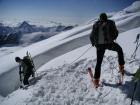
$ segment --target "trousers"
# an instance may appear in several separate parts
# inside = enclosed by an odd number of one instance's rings
[[[96,45],[96,47],[97,51],[96,49],[97,57],[97,61],[95,69],[94,77],[95,79],[99,79],[101,74],[101,66],[104,54],[106,49],[114,51],[116,51],[118,55],[118,61],[119,65],[124,65],[125,64],[123,51],[120,45],[114,42],[113,43],[107,44],[100,44]]]

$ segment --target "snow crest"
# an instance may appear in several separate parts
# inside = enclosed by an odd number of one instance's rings
[[[125,12],[128,13],[136,12],[140,11],[140,1],[135,1],[132,5],[124,9]]]

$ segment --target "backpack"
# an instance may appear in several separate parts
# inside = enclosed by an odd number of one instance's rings
[[[25,56],[23,59],[23,61],[26,65],[28,68],[33,69],[34,67],[32,62],[29,57],[30,56]]]

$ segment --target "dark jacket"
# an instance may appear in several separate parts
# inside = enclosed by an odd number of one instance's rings
[[[93,26],[93,28],[90,36],[90,40],[93,46],[95,45],[95,46],[99,44],[107,44],[113,43],[114,39],[115,41],[118,35],[118,31],[116,27],[115,22],[111,20],[107,20],[104,24],[102,21],[97,21]],[[102,41],[99,40],[102,40],[101,38],[103,38],[103,41],[102,42],[103,43],[99,43]],[[100,32],[102,29],[102,34],[100,34]]]

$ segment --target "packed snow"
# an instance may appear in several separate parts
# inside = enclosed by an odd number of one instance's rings
[[[134,83],[132,81],[132,74],[136,72],[140,64],[140,49],[137,50],[136,55],[136,61],[131,56],[135,49],[136,43],[134,43],[136,37],[140,32],[140,18],[140,13],[139,9],[134,8],[136,4],[134,2],[132,5],[124,10],[134,10],[128,13],[122,12],[114,13],[111,15],[111,19],[115,20],[117,26],[121,33],[119,35],[117,41],[122,47],[125,55],[125,59],[126,63],[125,67],[126,73],[125,73],[123,85],[119,86],[117,84],[119,80],[118,79],[119,74],[118,71],[117,53],[112,51],[106,51],[102,65],[101,84],[103,85],[96,90],[93,85],[90,77],[87,71],[87,67],[91,67],[94,74],[94,70],[96,62],[96,49],[90,45],[89,36],[92,26],[96,19],[92,21],[92,23],[85,24],[68,31],[59,34],[43,41],[35,43],[30,46],[24,48],[11,54],[1,57],[1,61],[7,61],[5,62],[1,62],[0,67],[0,83],[2,84],[0,87],[0,93],[4,92],[8,94],[6,97],[0,96],[0,105],[94,105],[128,105],[131,103],[132,91],[134,87]],[[19,84],[18,78],[18,74],[14,75],[17,71],[17,66],[18,66],[14,60],[15,56],[23,57],[27,51],[31,52],[37,67],[37,75],[36,80],[30,79],[31,86],[26,90],[16,88]],[[139,89],[140,85],[139,81],[134,100],[134,105],[140,105],[140,91]],[[8,84],[4,84],[3,81],[8,82]],[[139,4],[139,1],[135,2]],[[10,78],[14,76],[16,78]],[[13,92],[10,94],[7,93]],[[11,80],[9,83],[8,81]],[[10,90],[8,89],[13,88]]]
[[[67,63],[67,61],[60,66],[56,65],[52,68],[51,69],[52,66],[50,68],[47,66],[51,64],[47,64],[42,67],[38,70],[38,76],[35,83],[31,81],[31,85],[28,90],[25,90],[19,89],[14,92],[7,97],[3,99],[1,105],[19,105],[17,104],[24,105],[53,105],[51,104],[58,105],[110,105],[126,105],[130,104],[130,99],[132,95],[131,91],[133,84],[131,81],[132,76],[130,76],[130,74],[135,72],[138,67],[140,63],[140,61],[136,62],[134,62],[131,64],[127,63],[125,66],[127,73],[125,76],[124,83],[122,86],[117,86],[118,80],[118,69],[114,68],[111,71],[110,68],[111,64],[109,63],[114,63],[115,67],[118,65],[116,56],[108,56],[104,57],[104,60],[102,66],[102,76],[101,81],[103,82],[103,86],[99,88],[96,90],[93,85],[90,78],[88,72],[85,70],[89,67],[92,67],[93,73],[94,71],[95,65],[97,60],[92,58],[92,54],[90,55],[91,57],[90,58],[88,54],[85,54],[85,58],[83,57],[79,59],[74,63],[73,64]],[[90,45],[88,45],[81,48],[75,50],[64,55],[64,56],[60,56],[58,60],[57,57],[51,65],[54,65],[54,63],[60,62],[60,57],[63,61],[64,57],[71,55],[72,56],[75,52],[79,52],[84,50],[90,47]],[[137,91],[137,97],[135,97],[136,99],[140,99],[140,97]],[[139,102],[136,100],[134,105],[139,105]],[[93,50],[89,50],[90,54]],[[110,60],[110,62],[107,61]]]

